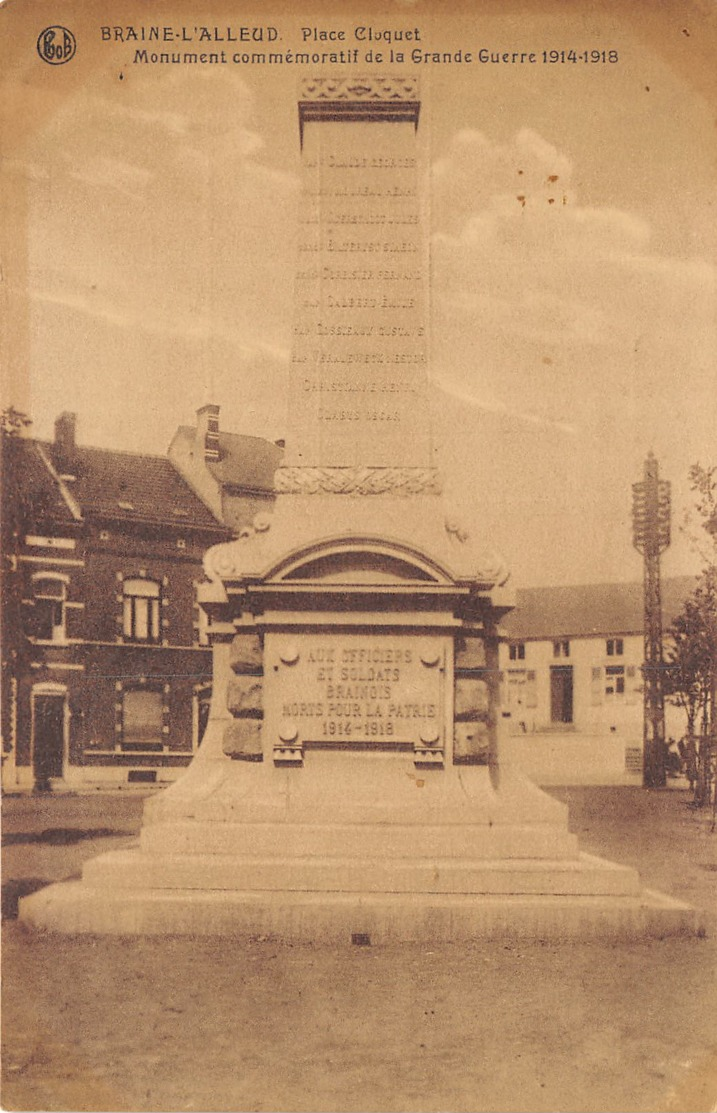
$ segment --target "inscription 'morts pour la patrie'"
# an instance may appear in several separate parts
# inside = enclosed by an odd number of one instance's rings
[[[420,108],[416,78],[305,79],[299,101],[304,177],[301,199],[290,393],[293,433],[288,439],[284,467],[277,472],[276,490],[314,492],[320,473],[352,471],[350,483],[334,475],[319,483],[319,490],[350,493],[372,493],[393,489],[403,494],[438,489],[433,462],[427,399],[427,251],[424,208],[426,163],[417,135]],[[368,469],[383,472],[374,483],[358,484],[355,475]],[[310,480],[300,469],[312,469]]]
[[[284,725],[290,723],[301,742],[380,743],[414,745],[417,737],[434,744],[442,734],[442,652],[435,639],[427,638],[418,641],[395,637],[359,635],[351,637],[327,634],[302,636],[295,641],[280,640],[268,650],[281,686],[279,704]]]

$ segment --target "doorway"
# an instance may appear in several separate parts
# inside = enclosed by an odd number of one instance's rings
[[[573,671],[572,666],[551,666],[550,677],[551,721],[555,723],[573,723]]]
[[[35,693],[33,699],[33,772],[36,790],[49,791],[51,778],[62,778],[64,771],[65,727],[66,694],[57,694]]]

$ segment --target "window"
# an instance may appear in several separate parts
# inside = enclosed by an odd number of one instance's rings
[[[65,605],[67,589],[66,579],[56,574],[38,574],[33,580],[33,598],[34,604],[32,622],[32,633],[38,640],[62,642],[66,640],[65,621]]]
[[[123,581],[123,631],[125,638],[135,641],[150,642],[158,642],[160,638],[160,585],[155,581],[136,578]]]
[[[611,698],[618,696],[623,696],[625,692],[625,670],[623,666],[608,666],[605,671],[605,693],[606,697]]]
[[[161,750],[163,743],[164,710],[162,692],[155,690],[141,689],[139,690],[128,690],[123,693],[122,708],[122,748],[130,750]]]
[[[622,657],[624,650],[624,644],[622,638],[608,638],[605,643],[605,647],[608,657]]]
[[[570,642],[566,640],[553,641],[553,655],[555,659],[560,657],[567,658],[570,656]]]
[[[512,661],[525,659],[525,642],[517,642],[509,644],[509,659]]]

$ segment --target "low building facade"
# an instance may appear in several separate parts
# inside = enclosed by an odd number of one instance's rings
[[[641,783],[643,763],[643,715],[644,607],[642,582],[518,589],[515,609],[503,622],[508,641],[501,646],[502,708],[506,738],[506,755],[542,783]],[[691,576],[663,580],[663,625],[667,628],[696,584]],[[679,709],[666,704],[666,736],[678,739],[685,732],[684,715]]]

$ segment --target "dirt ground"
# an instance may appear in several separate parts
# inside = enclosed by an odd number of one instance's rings
[[[139,825],[142,800],[126,794],[4,801],[4,1108],[29,1110],[464,1111],[630,1111],[699,1113],[717,1108],[717,834],[710,832],[710,815],[690,809],[687,790],[655,792],[626,788],[553,790],[571,806],[571,823],[584,849],[639,867],[646,884],[692,902],[706,912],[707,938],[658,940],[634,945],[501,945],[322,948],[225,939],[65,936],[28,932],[15,919],[18,895],[78,871],[85,857],[131,843]]]

